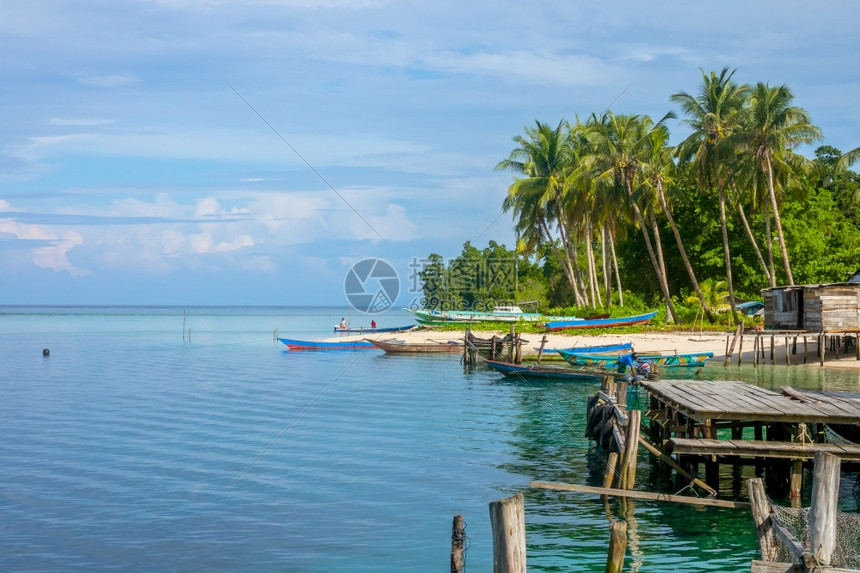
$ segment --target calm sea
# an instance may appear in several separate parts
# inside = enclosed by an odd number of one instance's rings
[[[483,368],[465,375],[457,356],[387,356],[380,352],[291,352],[272,339],[276,328],[284,338],[323,338],[347,311],[341,307],[214,307],[0,307],[0,571],[293,571],[297,572],[438,571],[448,568],[452,517],[462,513],[467,526],[466,571],[492,570],[489,501],[525,492],[529,571],[603,571],[609,534],[608,514],[626,518],[631,539],[626,571],[742,571],[755,556],[756,542],[750,516],[744,511],[647,502],[603,503],[593,496],[528,489],[530,479],[600,485],[603,460],[583,437],[586,397],[596,389],[588,384],[510,382]],[[769,386],[860,389],[860,372],[778,367],[726,369],[708,365],[704,376],[741,379]],[[670,483],[643,452],[639,458],[638,488],[675,492],[684,484]],[[396,309],[376,318],[380,327],[412,323],[408,314]],[[743,477],[726,468],[721,489],[738,492]]]

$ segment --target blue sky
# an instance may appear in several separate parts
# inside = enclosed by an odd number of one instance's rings
[[[549,123],[611,109],[660,117],[671,108],[670,93],[696,90],[704,71],[735,67],[738,81],[786,83],[824,132],[824,143],[846,150],[860,145],[860,34],[856,33],[860,5],[850,2],[635,2],[612,3],[471,1],[299,0],[0,0],[0,112],[3,118],[0,142],[0,304],[342,304],[344,278],[352,264],[369,256],[388,260],[402,276],[400,305],[411,301],[408,263],[435,252],[452,258],[468,239],[481,248],[490,239],[512,246],[511,218],[499,209],[512,175],[492,170],[512,150],[512,138],[537,119]],[[673,140],[680,140],[684,128],[673,121]]]

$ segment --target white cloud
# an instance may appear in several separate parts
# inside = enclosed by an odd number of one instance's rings
[[[76,79],[83,84],[99,87],[112,88],[128,86],[139,83],[141,79],[131,73],[103,74],[97,74],[81,72],[75,75]]]
[[[32,250],[32,260],[35,266],[60,272],[65,272],[75,277],[93,274],[89,271],[75,266],[68,260],[67,255],[71,249],[84,243],[83,237],[75,231],[67,230],[58,233],[45,226],[29,224],[23,224],[9,220],[0,220],[0,234],[8,234],[19,240],[34,241],[41,243],[47,242],[49,244],[38,246]]]

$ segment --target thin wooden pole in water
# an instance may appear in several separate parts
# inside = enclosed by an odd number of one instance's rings
[[[785,345],[786,361],[786,365],[791,365],[790,352],[789,342],[789,338],[787,335],[785,338]]]
[[[742,320],[741,327],[741,331],[739,343],[738,354],[738,359],[737,363],[739,367],[740,366],[742,361],[743,345],[744,336],[743,331],[743,322]]]
[[[452,542],[450,568],[451,573],[461,573],[463,569],[463,557],[465,534],[465,529],[462,514],[454,516],[452,530]]]
[[[755,334],[754,342],[753,365],[754,367],[758,366],[758,360],[759,346],[760,336],[757,331]]]
[[[538,352],[537,361],[537,365],[540,365],[542,356],[546,342],[547,342],[547,337],[545,333],[542,337],[541,344]]]
[[[524,511],[524,495],[520,493],[514,496],[497,500],[490,502],[489,506],[493,543],[493,573],[526,573],[526,541]]]
[[[627,543],[627,525],[625,521],[615,520],[612,524],[611,529],[609,547],[605,571],[608,573],[620,573],[622,572]]]
[[[822,564],[830,564],[832,556],[836,543],[836,527],[838,495],[839,491],[841,458],[825,452],[816,451],[814,461],[814,470],[811,505],[809,518],[810,538],[810,549]]]
[[[750,502],[763,562],[764,561],[774,561],[776,554],[776,545],[772,525],[770,518],[770,508],[761,478],[756,477],[747,481]]]

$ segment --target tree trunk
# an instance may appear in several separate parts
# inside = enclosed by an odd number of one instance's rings
[[[787,250],[785,242],[774,189],[772,165],[770,159],[770,152],[765,155],[768,177],[768,183],[771,205],[773,212],[775,225],[777,229],[777,233],[789,287],[794,285],[793,277],[791,272]]]
[[[712,325],[715,321],[711,311],[706,302],[686,252],[678,229],[671,214],[666,200],[661,181],[657,181],[657,187],[658,195],[662,209],[670,225],[681,255],[683,262],[699,299],[702,303],[703,310],[709,321]]]
[[[586,213],[584,221],[586,258],[588,282],[588,294],[591,306],[596,308],[596,302],[595,291],[596,287],[594,279],[595,275],[595,271],[594,266],[590,217]]]
[[[624,304],[623,299],[623,291],[620,278],[620,274],[614,243],[614,233],[612,228],[610,228],[609,236],[610,252],[616,281],[617,289],[619,296],[619,306],[623,307]]]
[[[607,224],[605,221],[601,226],[601,260],[605,297],[605,307],[608,308],[611,306],[611,281],[609,273],[609,269],[607,253],[607,237],[608,233],[607,228]]]
[[[666,281],[668,290],[668,276],[662,247],[662,243],[656,218],[652,209],[649,213],[650,222],[652,227],[652,231],[654,235],[655,245],[655,250],[657,254],[659,265],[662,271],[663,276]],[[677,319],[675,319],[675,323],[678,323]],[[669,309],[667,305],[667,314]]]
[[[564,249],[565,260],[569,271],[575,280],[577,276],[577,265],[575,253],[572,262],[571,260],[569,230],[564,218],[564,212],[561,205],[560,196],[556,195],[556,208],[558,213],[557,218],[557,224]],[[572,285],[574,289],[574,294],[577,305],[581,305],[582,296],[586,294],[584,290],[581,295],[576,286]]]
[[[672,304],[668,286],[658,261],[648,233],[644,218],[637,204],[632,201],[633,190],[632,187],[632,181],[628,180],[626,185],[628,195],[631,199],[631,203],[634,214],[639,224],[655,272],[662,292],[670,314],[675,323],[680,322]]]
[[[547,242],[551,245],[553,251],[574,293],[575,299],[579,305],[580,296],[578,292],[575,278],[572,271],[553,238],[545,221],[541,218],[540,223],[547,238]]]
[[[742,205],[739,202],[737,206],[741,220],[751,243],[762,267],[766,277],[771,286],[775,286],[766,263],[758,246],[753,233],[747,219]]]
[[[773,252],[773,236],[771,226],[770,208],[769,204],[765,204],[766,237],[766,241],[768,253],[768,262],[771,281],[771,287],[776,287],[776,279]]]
[[[729,241],[727,228],[726,207],[726,195],[721,185],[718,190],[720,212],[724,251],[724,255],[727,279],[727,286],[729,294],[729,300],[735,324],[739,324],[739,320],[734,296]]]

